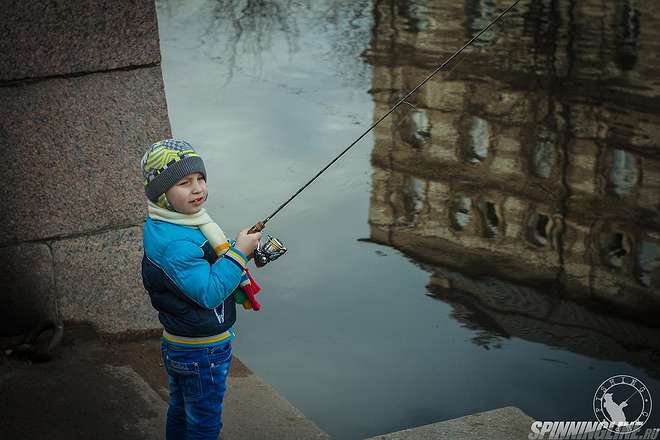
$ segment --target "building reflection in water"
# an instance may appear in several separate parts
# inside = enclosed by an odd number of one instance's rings
[[[647,367],[654,364],[660,340],[658,331],[591,311],[584,302],[592,300],[611,309],[638,312],[660,311],[660,35],[660,15],[652,2],[625,0],[611,2],[555,0],[524,1],[444,74],[437,76],[374,130],[372,193],[369,217],[371,240],[397,248],[421,264],[431,267],[430,291],[453,304],[463,321],[487,330],[483,337],[515,335],[603,358],[627,359]],[[372,42],[365,56],[373,68],[372,90],[375,119],[509,4],[496,0],[428,1],[381,0],[374,3],[375,22]],[[490,284],[480,285],[476,276],[492,276]],[[521,285],[543,287],[549,292],[540,294]]]

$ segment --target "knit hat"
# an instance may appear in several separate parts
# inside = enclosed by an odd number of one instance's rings
[[[165,139],[153,144],[148,147],[141,160],[141,167],[143,172],[146,197],[156,204],[163,194],[177,182],[184,177],[195,172],[201,172],[206,179],[205,167],[201,157],[189,143],[181,140]]]

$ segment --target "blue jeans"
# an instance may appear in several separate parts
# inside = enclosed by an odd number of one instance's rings
[[[222,427],[222,403],[226,388],[226,382],[231,360],[231,342],[210,347],[194,348],[182,347],[162,342],[161,349],[164,364],[168,372],[170,396],[166,427],[166,440],[217,440]]]

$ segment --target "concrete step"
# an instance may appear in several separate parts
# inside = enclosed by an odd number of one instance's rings
[[[225,399],[224,425],[222,435],[222,440],[238,440],[261,439],[275,440],[306,439],[328,439],[329,436],[308,419],[296,408],[240,362],[237,358],[234,358],[228,381],[228,389]]]
[[[523,440],[528,438],[533,419],[514,406],[502,408],[418,427],[373,437],[367,440],[479,440],[486,439],[509,440]]]

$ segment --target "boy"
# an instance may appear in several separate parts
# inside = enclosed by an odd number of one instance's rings
[[[237,317],[233,292],[240,286],[244,287],[252,281],[245,272],[248,259],[258,245],[261,233],[247,234],[248,229],[241,230],[235,241],[228,241],[219,226],[212,221],[203,206],[208,194],[205,168],[202,159],[186,141],[167,139],[149,146],[141,161],[149,214],[144,226],[144,256],[142,262],[143,283],[164,327],[161,348],[164,363],[168,373],[170,397],[166,428],[167,440],[190,439],[217,439],[221,429],[222,404],[231,357],[231,339],[235,336],[232,327]]]

